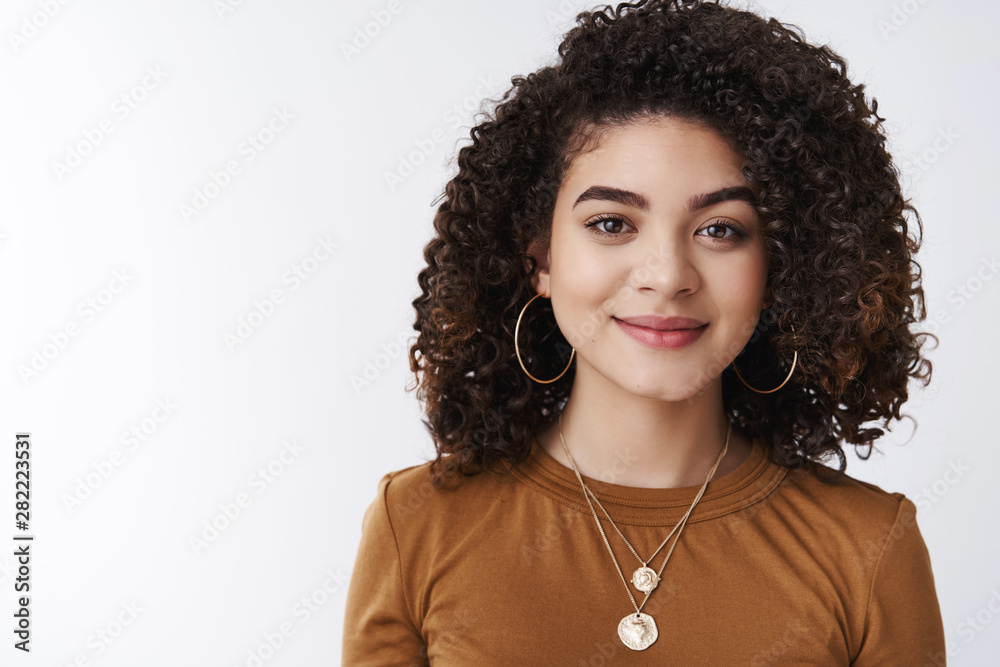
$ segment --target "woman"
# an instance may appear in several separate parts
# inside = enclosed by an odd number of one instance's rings
[[[929,382],[931,367],[911,326],[923,317],[923,296],[904,212],[917,213],[902,195],[874,103],[846,78],[844,60],[775,21],[712,3],[651,0],[582,14],[559,48],[560,62],[518,78],[488,120],[474,129],[435,218],[436,235],[426,247],[411,360],[437,449],[435,461],[386,474],[364,519],[362,539],[347,601],[343,664],[530,665],[667,664],[944,665],[944,635],[929,557],[909,499],[847,476],[842,440],[870,450],[883,431],[864,422],[898,419],[910,377]]]

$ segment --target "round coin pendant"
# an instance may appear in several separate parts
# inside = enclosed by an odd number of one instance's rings
[[[630,614],[621,620],[618,627],[619,636],[625,645],[629,648],[637,651],[646,649],[655,642],[658,636],[658,630],[652,617],[643,613]]]
[[[651,568],[643,566],[634,571],[631,582],[640,591],[647,593],[655,589],[659,582],[659,578],[656,572]]]

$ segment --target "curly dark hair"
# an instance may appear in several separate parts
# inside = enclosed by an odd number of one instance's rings
[[[526,252],[532,241],[549,239],[556,194],[570,162],[602,132],[654,114],[697,122],[715,131],[749,162],[743,175],[760,193],[758,208],[768,260],[768,285],[773,299],[739,358],[742,376],[755,387],[775,387],[785,375],[794,350],[799,354],[793,377],[779,392],[752,393],[727,366],[722,372],[723,405],[732,423],[768,445],[776,462],[793,469],[836,456],[840,464],[831,482],[847,472],[841,441],[867,446],[866,460],[883,429],[861,427],[866,421],[899,419],[910,376],[929,384],[932,366],[919,350],[929,333],[911,333],[910,325],[926,318],[919,266],[913,258],[922,241],[909,235],[905,212],[912,212],[922,235],[920,215],[902,194],[897,171],[886,148],[876,100],[866,101],[864,86],[850,83],[845,61],[826,46],[808,45],[800,28],[712,2],[697,0],[643,0],[579,14],[558,48],[559,62],[519,77],[470,132],[472,142],[457,153],[458,173],[444,188],[418,279],[422,294],[413,301],[418,335],[408,354],[438,454],[431,464],[433,484],[441,486],[445,473],[509,472],[530,454],[531,435],[557,417],[571,392],[575,366],[552,384],[535,385],[521,370],[514,348],[515,324],[524,304],[535,294],[531,281],[537,262]],[[526,312],[518,341],[526,364],[539,377],[552,378],[565,368],[570,348],[556,326],[548,300],[542,299]],[[747,368],[773,369],[770,378],[753,377]]]

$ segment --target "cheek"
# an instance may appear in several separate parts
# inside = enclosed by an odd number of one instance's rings
[[[729,263],[714,274],[714,291],[722,314],[730,314],[734,321],[734,326],[739,327],[746,324],[752,328],[758,317],[764,300],[767,276],[765,259],[762,252],[748,255],[745,261]]]
[[[558,253],[552,253],[552,273],[554,281],[561,289],[564,295],[573,301],[585,301],[592,298],[607,297],[608,286],[614,283],[614,279],[617,269],[609,260],[608,254],[596,251],[592,244],[588,245],[580,239],[564,239]]]
[[[598,336],[614,311],[615,300],[619,295],[621,282],[617,267],[609,263],[608,256],[595,251],[584,243],[563,242],[559,253],[553,252],[551,259],[553,302],[555,317],[561,331],[571,345],[578,348],[584,347]]]

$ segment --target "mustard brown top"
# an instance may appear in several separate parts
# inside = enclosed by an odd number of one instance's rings
[[[917,525],[915,505],[904,496],[846,476],[831,486],[816,478],[817,463],[794,472],[772,461],[762,441],[754,440],[751,454],[735,469],[708,484],[643,611],[654,618],[660,637],[643,652],[627,648],[616,633],[620,620],[635,611],[604,544],[575,475],[533,440],[530,456],[511,474],[455,475],[445,490],[431,485],[428,462],[385,474],[364,516],[361,539],[347,597],[342,650],[343,665],[776,665],[944,665],[945,638],[929,555]],[[583,477],[640,555],[648,559],[687,510],[701,486],[661,489],[616,486],[612,469],[601,479]],[[627,581],[640,564],[598,509],[598,514]],[[658,572],[673,538],[648,565]],[[621,454],[622,465],[636,464],[626,449]],[[645,596],[632,588],[637,604]]]

